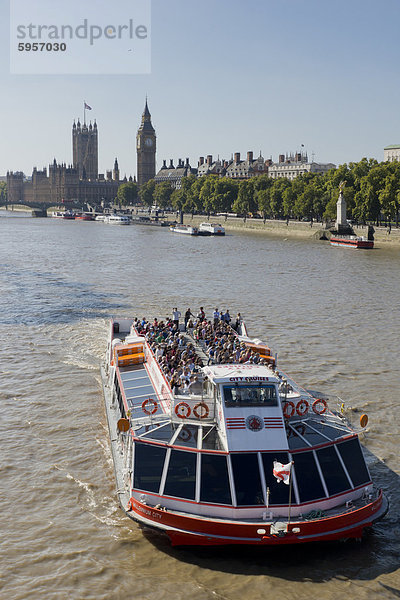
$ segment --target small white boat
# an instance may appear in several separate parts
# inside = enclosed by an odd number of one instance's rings
[[[116,215],[109,215],[105,221],[106,223],[111,224],[124,225],[128,225],[130,224],[130,220],[128,216],[115,214]]]
[[[186,225],[176,225],[169,228],[172,232],[189,235],[196,236],[198,235],[198,229],[195,227],[190,226]]]
[[[64,211],[54,211],[51,213],[51,217],[54,218],[64,218]]]
[[[224,227],[220,224],[204,222],[205,223],[201,223],[199,227],[199,231],[211,235],[216,235],[221,236],[225,235],[225,231]]]
[[[95,217],[95,221],[106,222],[106,219],[107,221],[109,215],[100,214]]]

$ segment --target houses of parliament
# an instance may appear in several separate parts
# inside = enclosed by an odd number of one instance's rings
[[[120,173],[117,159],[115,159],[113,170],[108,170],[105,175],[98,173],[98,128],[97,123],[81,124],[79,120],[72,125],[72,147],[73,161],[70,165],[57,163],[56,158],[48,167],[41,170],[34,168],[30,179],[26,178],[22,172],[7,172],[7,180],[8,200],[9,204],[21,204],[40,203],[52,205],[58,205],[64,203],[72,203],[98,205],[105,202],[112,202],[116,198],[119,185],[128,181],[126,176],[120,180]],[[137,182],[139,186],[155,177],[156,134],[151,122],[151,117],[146,100],[144,111],[142,115],[141,123],[136,135],[137,161]],[[133,181],[131,176],[129,181]]]

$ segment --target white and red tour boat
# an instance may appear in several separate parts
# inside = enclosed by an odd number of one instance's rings
[[[357,434],[341,413],[328,406],[326,398],[300,387],[278,368],[268,346],[248,337],[243,322],[240,331],[234,333],[242,345],[264,358],[263,364],[212,364],[198,368],[196,387],[192,392],[174,394],[148,340],[135,329],[133,319],[122,318],[112,321],[105,365],[102,369],[103,387],[119,501],[126,514],[145,528],[152,528],[165,534],[173,545],[278,545],[355,538],[361,538],[364,531],[385,515],[389,505],[386,498],[373,484]],[[204,358],[204,346],[188,334],[179,332],[180,344],[187,344]],[[367,418],[364,414],[359,426],[366,427]]]
[[[373,249],[374,245],[374,241],[370,240],[366,237],[362,236],[348,235],[337,235],[331,237],[329,241],[331,245],[336,246],[340,246],[354,248]]]

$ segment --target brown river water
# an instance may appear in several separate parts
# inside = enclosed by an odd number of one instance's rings
[[[273,238],[238,232],[219,239],[180,236],[165,229],[140,226],[121,227],[89,222],[71,222],[58,219],[33,219],[0,212],[0,440],[0,598],[20,600],[64,599],[207,600],[315,599],[319,600],[400,598],[399,369],[400,250],[357,250],[331,247],[324,242]],[[361,542],[351,542],[273,549],[174,549],[156,536],[145,535],[118,507],[103,404],[99,366],[105,350],[110,316],[166,317],[175,306],[195,312],[202,305],[210,317],[214,306],[243,314],[251,336],[266,340],[278,355],[280,367],[306,387],[341,396],[355,421],[365,411],[370,419],[364,441],[373,478],[389,497],[391,511]]]

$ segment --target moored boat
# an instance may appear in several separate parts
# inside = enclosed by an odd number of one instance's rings
[[[151,327],[130,319],[112,321],[105,365],[102,369],[103,386],[119,500],[127,515],[145,527],[156,529],[166,535],[173,545],[279,545],[362,537],[363,532],[386,513],[388,504],[381,490],[375,488],[364,458],[357,431],[319,394],[313,393],[298,385],[279,369],[269,347],[258,340],[249,338],[242,322],[236,332],[227,324],[220,328],[234,350],[249,359],[244,363],[231,362],[199,366],[197,356],[205,362],[204,342],[184,332],[174,331],[172,322]],[[168,356],[169,342],[180,347],[199,368],[195,369],[197,380],[183,391],[171,388],[163,355]],[[165,344],[156,342],[155,335],[167,335]],[[367,420],[365,416],[359,426],[365,427]]]
[[[337,235],[331,237],[329,241],[331,245],[336,246],[340,246],[353,248],[372,249],[374,246],[374,241],[367,238],[363,236],[347,235]]]
[[[130,224],[130,220],[128,216],[125,215],[113,214],[111,215],[110,215],[106,218],[105,222],[109,224],[120,225],[128,225]]]
[[[77,213],[75,214],[75,218],[76,220],[89,221],[94,221],[95,219],[94,215],[91,213]]]
[[[170,230],[175,233],[183,234],[188,235],[197,236],[199,232],[197,228],[187,225],[178,225],[170,226]]]
[[[220,236],[224,236],[225,235],[225,231],[224,227],[220,224],[205,222],[200,224],[199,228],[199,232],[203,232],[210,235]]]

